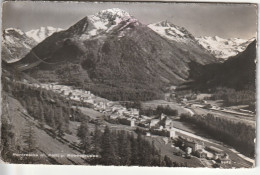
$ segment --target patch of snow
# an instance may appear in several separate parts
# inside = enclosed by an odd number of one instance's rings
[[[164,21],[162,22],[153,24],[149,24],[148,27],[152,29],[154,31],[163,37],[167,39],[172,40],[179,42],[188,42],[189,40],[186,36],[186,34],[181,31],[181,28],[172,24],[167,23],[167,20],[165,23]]]
[[[125,11],[118,8],[113,8],[109,9],[103,10],[98,13],[99,16],[115,16],[115,15],[122,18],[128,17],[129,18],[131,17],[129,13]]]
[[[33,38],[37,43],[38,41],[38,43],[42,41],[46,38],[52,35],[53,33],[58,32],[64,30],[60,28],[56,28],[49,26],[46,27],[40,27],[39,29],[35,29],[28,31],[25,33],[28,37]]]
[[[97,35],[97,31],[98,30],[94,29],[90,31],[89,30],[89,34],[92,36],[93,36]]]
[[[25,43],[22,44],[28,49],[32,49],[31,46],[30,46]]]
[[[20,35],[24,35],[24,31],[23,33],[20,29],[12,28],[8,28],[4,30],[8,33],[13,30],[14,31],[20,34]]]
[[[4,42],[7,42],[11,44],[16,44],[16,43],[13,39],[12,37],[6,35],[5,38]]]
[[[199,44],[218,58],[221,58],[226,59],[232,56],[234,56],[241,52],[245,50],[246,48],[253,40],[246,40],[238,38],[225,39],[217,36],[211,37],[206,36],[202,37],[198,37],[196,38]]]
[[[126,21],[127,22],[122,28],[132,22],[137,22],[137,20],[128,13],[120,9],[116,8],[111,8],[113,9],[101,10],[101,11],[94,15],[89,15],[88,17],[89,23],[87,32],[86,32],[79,38],[82,39],[87,39],[91,37],[96,36],[101,33],[105,32],[109,32],[119,25],[122,21]]]

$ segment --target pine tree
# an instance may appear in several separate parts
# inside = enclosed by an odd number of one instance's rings
[[[118,146],[119,144],[118,150],[118,154],[120,158],[120,165],[130,165],[131,163],[131,144],[129,139],[126,133],[124,132],[126,131],[120,131],[118,134]]]
[[[97,123],[95,126],[95,129],[93,137],[94,154],[99,155],[100,155],[101,149],[101,140],[102,134],[98,127]]]
[[[63,121],[64,123],[63,118],[63,111],[62,106],[59,110],[58,108],[58,115],[57,113],[58,119],[57,128],[58,132],[58,136],[60,136],[60,137],[64,135],[64,132]]]
[[[14,151],[14,139],[15,133],[13,132],[13,128],[12,124],[9,124],[6,119],[4,115],[5,115],[3,112],[2,116],[1,137],[1,144],[0,148],[1,152],[1,155],[4,160],[8,162],[13,162],[12,155],[12,154]]]
[[[107,165],[116,165],[117,161],[116,160],[116,156],[115,151],[112,144],[111,133],[107,125],[106,127],[103,134],[102,138],[102,142],[101,146],[102,150],[101,152],[102,164]]]
[[[112,130],[111,133],[111,139],[112,147],[114,152],[116,164],[115,165],[119,164],[118,149],[120,143],[118,143],[118,138],[117,131],[116,130]]]
[[[78,127],[78,131],[77,135],[80,139],[81,140],[80,145],[82,149],[83,149],[85,153],[90,153],[91,149],[91,139],[89,130],[88,126],[88,122],[86,120],[82,121],[82,122],[79,128]]]
[[[133,135],[130,136],[131,152],[131,165],[139,165],[139,158],[140,160],[139,155],[140,157],[138,149],[138,144],[137,139],[135,139]]]
[[[26,125],[26,127],[23,134],[23,137],[25,145],[24,151],[27,153],[31,153],[35,151],[36,151],[36,144],[35,135],[33,127],[33,124],[29,122],[27,122]]]
[[[138,165],[140,165],[144,166],[146,163],[145,161],[144,163],[145,157],[145,150],[143,150],[147,148],[144,147],[144,139],[143,141],[142,137],[140,133],[138,133],[137,140],[138,148],[137,146],[138,150],[138,156],[139,154],[138,158],[139,157],[138,161]]]
[[[26,107],[27,105],[27,110],[30,115],[32,111],[32,104],[33,106],[32,101],[32,99],[29,95],[26,101],[27,103]]]
[[[56,124],[55,117],[56,119],[55,113],[55,109],[54,108],[50,108],[50,124],[53,129],[56,130]]]
[[[39,117],[41,124],[44,124],[45,121],[44,116],[44,111],[42,103],[39,103],[39,108],[40,114],[39,112]]]
[[[35,97],[33,98],[32,99],[32,112],[31,113],[34,118],[38,119],[39,117],[39,102],[37,98]]]
[[[152,144],[152,154],[151,152],[152,156],[154,156],[156,155],[156,149],[155,144],[153,139]]]
[[[165,155],[164,158],[165,165],[168,167],[172,167],[173,165],[173,163],[169,157]]]

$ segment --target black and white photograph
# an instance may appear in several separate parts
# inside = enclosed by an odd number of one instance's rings
[[[220,3],[148,2],[91,2],[5,1],[2,6],[1,71],[1,130],[0,163],[25,164],[106,166],[175,167],[232,169],[237,168],[254,168],[256,155],[256,62],[258,5],[253,3]]]

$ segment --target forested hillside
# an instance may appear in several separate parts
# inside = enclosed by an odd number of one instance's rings
[[[255,155],[255,143],[256,133],[255,128],[251,126],[241,122],[237,122],[231,121],[228,119],[218,118],[211,114],[191,116],[186,114],[182,114],[181,116],[181,120],[186,122],[190,122],[194,124],[201,129],[205,131],[210,135],[219,140],[235,148],[244,154],[249,155],[247,156],[254,157]]]

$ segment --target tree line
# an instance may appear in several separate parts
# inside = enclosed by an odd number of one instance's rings
[[[161,97],[161,94],[155,91],[150,90],[145,88],[140,88],[134,89],[136,88],[117,87],[113,87],[105,85],[92,85],[94,86],[89,86],[85,87],[85,89],[90,91],[94,94],[103,98],[105,98],[114,101],[147,101],[151,100],[158,99]]]
[[[14,126],[12,122],[14,116],[11,115],[9,109],[9,102],[7,94],[3,91],[3,103],[2,108],[3,112],[1,116],[1,147],[0,145],[1,151],[1,157],[2,157],[4,161],[8,162],[17,163],[44,163],[43,161],[38,158],[27,156],[22,157],[18,156],[14,156],[13,153],[24,154],[29,154],[36,153],[37,151],[37,146],[35,134],[34,126],[31,122],[27,121],[26,120],[25,126],[21,131],[20,133],[14,131]]]
[[[80,112],[80,110],[72,107],[72,105],[70,101],[64,97],[54,92],[44,89],[40,87],[34,87],[19,83],[14,83],[4,84],[4,90],[18,100],[27,111],[30,116],[39,121],[42,126],[46,124],[53,128],[53,135],[59,134],[58,135],[62,136],[64,132],[68,132],[69,120],[79,121],[83,118],[89,117]]]
[[[251,157],[255,157],[255,145],[254,140],[256,136],[256,129],[251,126],[244,123],[239,122],[235,122],[230,120],[218,117],[215,117],[215,116],[211,114],[190,116],[189,114],[183,114],[179,117],[181,117],[181,121],[189,122],[197,125],[201,129],[205,131],[210,135],[219,140],[233,147],[242,153],[243,153]]]
[[[83,121],[78,129],[78,134],[77,134],[80,139],[80,145],[85,154],[94,154],[99,156],[99,158],[94,158],[86,161],[90,164],[97,165],[117,165],[115,166],[124,165],[129,166],[133,165],[146,166],[165,166],[169,167],[176,166],[184,166],[183,164],[179,164],[172,161],[168,156],[162,157],[160,153],[156,148],[154,142],[151,143],[144,138],[141,134],[135,135],[124,130],[116,131],[117,130],[112,130],[107,126],[105,127],[104,132],[101,131],[98,125],[95,125],[95,130],[92,132],[90,132],[89,126],[87,121]]]
[[[214,91],[212,98],[211,96],[212,101],[213,100],[220,100],[218,99],[224,100],[224,104],[225,106],[238,105],[249,105],[249,110],[255,111],[256,93],[254,87],[248,87],[248,89],[244,90],[236,90],[231,88],[219,87]]]
[[[160,116],[162,113],[170,116],[177,116],[178,114],[178,110],[173,109],[168,105],[166,106],[160,105],[158,106],[157,107],[157,108],[140,109],[140,115],[144,115],[151,116],[155,115]]]

